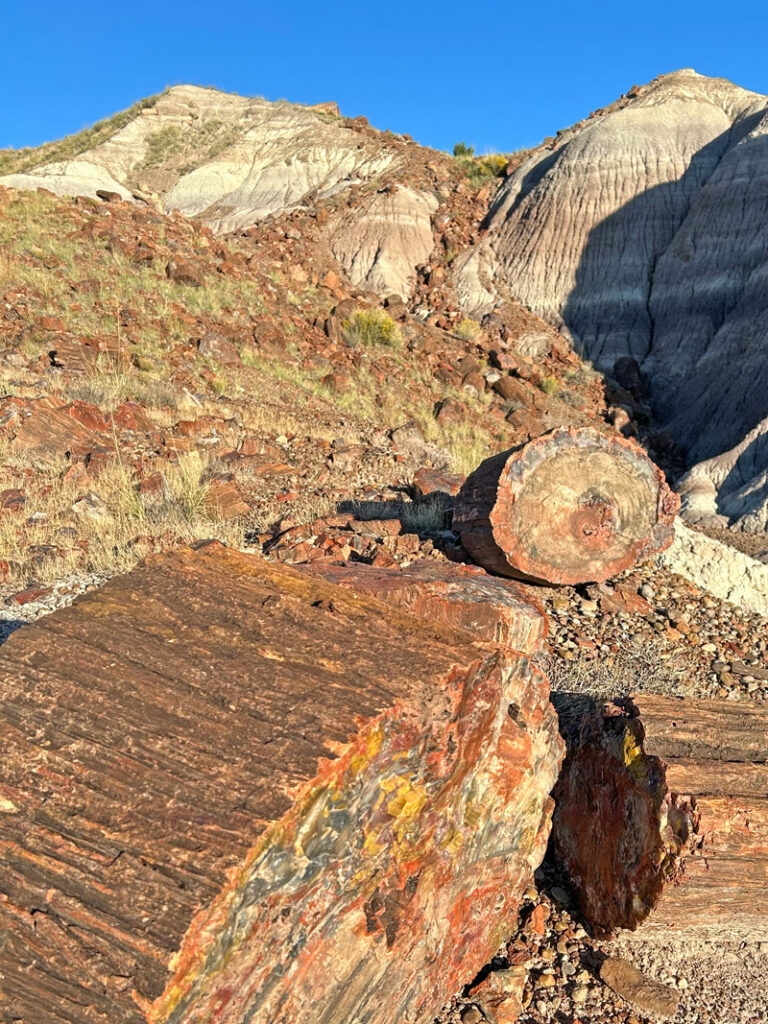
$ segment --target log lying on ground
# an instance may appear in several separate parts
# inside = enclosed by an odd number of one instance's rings
[[[748,702],[693,700],[644,695],[599,707],[587,699],[560,694],[554,696],[567,748],[566,762],[553,795],[556,802],[551,843],[553,852],[569,879],[584,917],[598,934],[640,927],[645,936],[768,940],[768,708]]]
[[[278,565],[215,546],[150,558],[136,570],[13,635],[0,650],[0,819],[0,1019],[59,1024],[137,1024],[141,1021],[293,1022],[397,1024],[430,1020],[443,1001],[474,975],[514,926],[519,897],[543,854],[549,831],[550,797],[562,749],[545,679],[524,658],[478,642],[471,633],[414,616]]]
[[[546,636],[548,626],[545,610],[528,588],[514,582],[490,576],[480,567],[427,560],[422,560],[402,569],[382,569],[364,564],[350,562],[343,565],[309,565],[307,571],[328,581],[376,598],[423,618],[434,619],[471,631],[478,639],[497,643],[522,653],[531,654],[539,649]]]
[[[592,429],[559,428],[526,444],[487,459],[468,477],[457,498],[452,523],[471,558],[490,571],[507,576],[555,584],[602,581],[668,547],[673,539],[673,522],[680,500],[667,486],[662,473],[635,442],[618,436],[608,437]]]

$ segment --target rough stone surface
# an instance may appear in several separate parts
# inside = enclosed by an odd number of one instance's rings
[[[600,977],[607,984],[619,995],[645,1012],[655,1017],[670,1018],[675,1016],[679,1002],[679,992],[650,978],[628,961],[614,957],[608,957],[601,966]]]
[[[416,266],[426,261],[434,246],[431,217],[439,204],[433,195],[404,187],[397,187],[376,194],[363,209],[346,214],[332,230],[330,246],[333,253],[344,268],[353,284],[384,294],[391,292],[404,297],[410,297],[414,285]]]
[[[43,165],[27,173],[1,177],[0,184],[18,188],[45,187],[62,195],[95,195],[98,189],[115,191],[128,198],[135,188],[160,194],[164,208],[199,217],[215,230],[234,230],[274,212],[292,208],[310,194],[329,193],[377,175],[391,163],[393,157],[379,145],[346,128],[340,119],[297,104],[269,102],[192,86],[174,86],[109,139],[70,162]]]
[[[768,221],[764,199],[768,177],[768,120],[765,97],[687,70],[665,75],[538,148],[502,187],[489,216],[490,234],[473,253],[462,257],[458,283],[466,307],[483,312],[495,302],[494,274],[504,279],[511,292],[537,313],[570,334],[579,349],[609,374],[618,358],[630,356],[640,361],[662,423],[689,449],[690,463],[716,485],[711,507],[745,530],[763,530],[768,522],[767,440],[768,422],[768,314],[764,300],[768,270],[765,241]]]
[[[478,646],[470,633],[388,608],[380,602],[218,545],[149,558],[138,569],[10,636],[0,651],[0,682],[4,742],[0,755],[2,786],[0,1018],[75,1024],[204,1019],[214,1003],[219,1021],[348,1020],[430,1020],[450,993],[470,979],[514,928],[518,902],[545,845],[560,746],[545,679],[521,657]]]
[[[584,918],[598,934],[609,934],[619,928],[642,928],[642,933],[663,939],[674,935],[707,940],[714,931],[725,941],[768,941],[768,854],[768,717],[765,708],[751,702],[707,701],[646,694],[598,707],[589,700],[558,693],[556,703],[567,750],[566,762],[554,793],[556,805],[551,846],[572,887]]]
[[[381,569],[359,563],[309,567],[309,571],[331,582],[371,596],[423,617],[443,621],[468,630],[485,642],[495,642],[523,653],[531,654],[538,650],[547,633],[547,620],[544,611],[530,590],[510,581],[494,578],[478,567],[422,561],[403,569]]]
[[[609,437],[591,429],[557,429],[529,443],[487,459],[464,483],[454,507],[453,527],[473,559],[493,572],[544,582],[563,584],[603,580],[667,547],[672,542],[672,523],[679,502],[666,484],[661,472],[635,443],[619,437]]]
[[[687,527],[678,520],[675,524],[675,538],[671,546],[657,557],[659,564],[684,577],[700,588],[723,600],[764,616],[768,614],[768,566],[729,546]]]

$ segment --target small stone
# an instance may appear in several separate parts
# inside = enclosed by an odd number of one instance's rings
[[[579,984],[572,990],[571,997],[574,1003],[580,1004],[586,1001],[589,995],[589,989],[587,985]]]
[[[462,1008],[460,1015],[462,1024],[479,1024],[486,1019],[479,1008],[475,1005],[469,1005]]]
[[[675,990],[648,977],[634,965],[623,959],[611,957],[604,961],[600,970],[601,979],[617,994],[651,1016],[666,1017],[674,1017],[678,1009],[679,995]]]

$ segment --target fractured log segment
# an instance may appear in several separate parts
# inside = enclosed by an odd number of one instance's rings
[[[480,567],[423,560],[404,568],[382,568],[351,562],[340,565],[309,565],[305,570],[328,581],[376,598],[421,617],[445,622],[470,631],[481,641],[494,642],[522,653],[531,654],[538,650],[546,637],[548,625],[545,609],[531,592],[534,588],[491,576]]]
[[[428,1020],[446,997],[473,975],[514,925],[519,898],[546,844],[561,745],[545,679],[521,657],[477,644],[472,633],[419,618],[276,564],[215,546],[149,558],[137,570],[14,634],[0,650],[0,703],[4,743],[0,751],[0,1019],[61,1024],[135,1024],[147,1020],[386,1022]]]
[[[750,702],[694,700],[645,695],[598,707],[587,699],[561,694],[554,696],[568,753],[554,795],[556,803],[551,843],[554,855],[570,880],[583,915],[599,935],[621,928],[641,928],[643,936],[684,936],[768,941],[768,709]]]
[[[668,547],[673,539],[673,522],[680,500],[668,487],[661,472],[634,441],[618,436],[606,436],[591,428],[558,428],[524,445],[487,459],[468,477],[457,498],[452,523],[471,558],[490,571],[506,576],[554,584],[602,581]]]

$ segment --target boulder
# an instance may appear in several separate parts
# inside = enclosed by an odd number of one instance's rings
[[[431,1021],[446,1000],[473,977],[515,927],[518,904],[544,851],[561,746],[545,679],[522,655],[477,641],[475,635],[281,566],[214,545],[148,558],[139,568],[12,635],[0,649],[1,788],[0,905],[0,1018],[85,1024],[202,1021],[284,1023],[302,1021],[394,1023]]]

